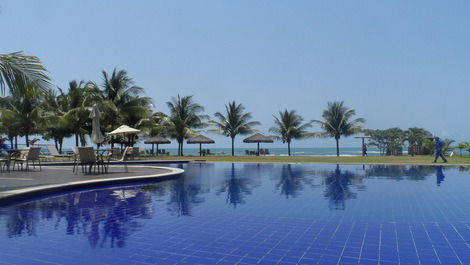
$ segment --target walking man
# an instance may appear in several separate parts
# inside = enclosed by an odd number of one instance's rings
[[[436,163],[438,158],[441,157],[443,159],[444,163],[446,163],[448,162],[446,158],[444,156],[442,152],[442,147],[443,143],[440,141],[439,137],[435,137],[435,158],[433,162],[434,163]]]

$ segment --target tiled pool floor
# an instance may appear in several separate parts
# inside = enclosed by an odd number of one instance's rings
[[[144,186],[124,186],[70,193],[0,208],[0,264],[250,264],[470,264],[470,177],[465,168],[442,168],[419,166],[361,166],[257,164],[208,164],[171,165],[183,167],[187,171],[182,178]]]

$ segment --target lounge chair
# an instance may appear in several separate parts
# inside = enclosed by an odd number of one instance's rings
[[[67,158],[71,159],[73,156],[74,155],[66,154],[60,154],[57,149],[54,145],[48,145],[47,147],[49,152],[49,156],[56,157]]]
[[[137,147],[128,147],[128,150],[126,147],[128,154],[128,156],[133,160],[140,156],[140,149]]]
[[[13,158],[12,161],[14,162],[13,167],[14,170],[16,164],[17,166],[18,164],[18,169],[19,169],[21,165],[21,170],[23,170],[23,165],[26,164],[26,170],[29,170],[29,165],[31,161],[34,169],[36,165],[35,162],[37,161],[39,165],[40,170],[42,170],[40,158],[40,147],[31,147],[21,151],[18,157]]]
[[[105,170],[106,174],[108,171],[109,165],[111,161],[118,162],[123,162],[125,170],[125,172],[128,172],[128,169],[126,161],[127,161],[127,157],[131,154],[131,151],[132,147],[126,147],[124,151],[122,153],[120,158],[118,159],[114,158],[117,157],[113,154],[109,155],[107,159]],[[119,151],[120,153],[120,150]]]

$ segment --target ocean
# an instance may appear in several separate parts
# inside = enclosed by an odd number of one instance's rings
[[[336,148],[291,148],[291,155],[296,156],[336,156]],[[343,156],[361,156],[361,148],[349,147],[340,148],[340,154]],[[211,148],[210,145],[203,145],[203,149],[210,149],[210,152],[214,154],[220,154],[231,155],[231,148]],[[287,148],[268,148],[270,155],[281,156],[287,156]],[[199,153],[199,149],[190,147],[188,148],[184,148],[184,155],[193,156],[197,156]],[[256,151],[256,148],[235,148],[235,155],[239,156],[241,155],[245,155],[245,150]],[[379,149],[372,148],[368,148],[368,156],[376,156],[380,155]],[[172,155],[177,155],[177,148],[161,148],[161,145],[159,149],[164,149]],[[148,144],[145,148],[149,149]]]

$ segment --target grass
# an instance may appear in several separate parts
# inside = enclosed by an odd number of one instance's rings
[[[183,157],[173,156],[159,156],[152,159],[165,160],[197,160],[201,159],[210,162],[256,162],[279,163],[323,163],[356,164],[422,164],[420,165],[428,164],[432,164],[434,157],[428,156],[372,156],[368,157],[352,156],[337,157],[329,156],[290,156],[292,157],[284,156],[237,156],[233,157],[229,156],[211,156],[201,157],[187,156]],[[448,164],[453,165],[470,165],[470,156],[466,156],[462,157],[458,156],[448,158]],[[440,159],[437,164],[443,164]]]

